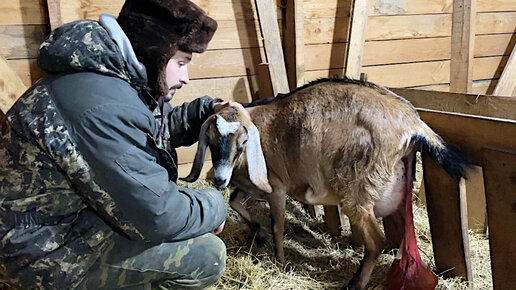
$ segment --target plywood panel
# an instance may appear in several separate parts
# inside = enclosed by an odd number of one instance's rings
[[[0,0],[0,25],[10,25],[33,24],[45,24],[49,23],[45,0]]]
[[[37,57],[40,45],[46,38],[48,36],[49,30],[47,25],[0,25],[0,55],[6,58],[33,58]]]

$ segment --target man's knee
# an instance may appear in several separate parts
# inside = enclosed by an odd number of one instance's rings
[[[226,246],[222,240],[213,234],[207,234],[196,239],[194,243],[198,242],[198,244],[193,247],[194,251],[193,254],[198,261],[206,261],[201,265],[199,265],[199,280],[205,280],[206,283],[210,285],[216,283],[223,273],[225,269],[226,261]]]
[[[178,273],[180,273],[179,277],[172,277],[162,280],[160,284],[163,288],[204,288],[216,283],[224,273],[226,262],[226,248],[224,242],[215,235],[209,233],[202,236],[189,240],[187,247],[173,254],[164,264],[168,264],[173,260]],[[165,243],[160,246],[166,248],[169,244]]]

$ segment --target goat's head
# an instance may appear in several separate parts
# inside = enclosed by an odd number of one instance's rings
[[[232,174],[234,168],[247,164],[249,179],[256,187],[263,191],[270,193],[272,190],[267,177],[267,170],[263,152],[261,146],[259,132],[255,125],[253,124],[247,111],[232,107],[228,107],[209,117],[201,127],[198,146],[194,162],[191,173],[186,177],[181,179],[188,182],[192,182],[198,179],[205,159],[206,149],[209,146],[212,158],[213,170],[213,181],[215,186],[219,189],[223,189],[229,184]]]

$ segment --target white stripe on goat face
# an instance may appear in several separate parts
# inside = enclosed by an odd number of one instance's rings
[[[219,115],[217,115],[217,120],[216,122],[219,133],[223,136],[227,136],[228,134],[232,134],[236,133],[236,132],[240,126],[240,122],[229,122]]]
[[[229,184],[231,177],[232,173],[232,169],[229,165],[231,160],[227,160],[219,160],[219,164],[214,168],[214,179],[215,185],[219,188],[225,188]],[[235,134],[240,126],[240,122],[229,122],[219,115],[217,115],[216,125],[219,132],[222,138],[231,138],[228,134]],[[228,154],[221,154],[222,156],[226,156],[231,159],[231,152],[225,152]],[[218,148],[224,150],[232,150],[231,146],[227,146],[226,148]]]

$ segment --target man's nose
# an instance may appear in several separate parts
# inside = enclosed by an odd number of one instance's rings
[[[189,77],[188,70],[187,70],[181,75],[180,82],[184,84],[185,84],[185,85],[189,83]]]

